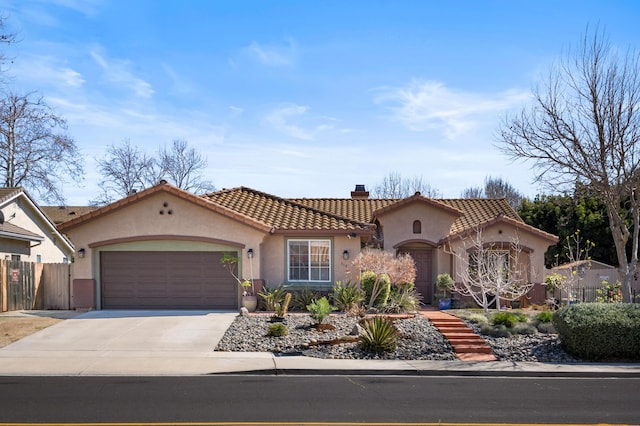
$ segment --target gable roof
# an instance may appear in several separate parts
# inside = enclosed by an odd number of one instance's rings
[[[50,231],[61,242],[63,247],[59,248],[64,252],[66,248],[68,256],[72,256],[74,251],[74,245],[60,232],[57,227],[29,195],[23,187],[6,187],[0,189],[0,207],[9,203],[18,198],[24,200],[24,204],[21,204],[21,208],[30,208],[34,213],[36,218],[40,220],[42,225]],[[31,241],[44,241],[44,237],[20,227],[11,224],[5,221],[2,228],[6,238],[11,238],[10,235],[16,238]]]
[[[71,220],[77,217],[90,212],[99,208],[98,206],[41,206],[41,208],[48,218],[57,225]]]
[[[286,231],[327,231],[333,233],[346,233],[354,231],[372,233],[375,227],[372,223],[367,222],[308,206],[293,200],[285,199],[245,187],[237,187],[239,188],[227,189],[202,196],[212,202],[252,218],[271,227],[271,233]]]
[[[179,197],[263,231],[271,233],[314,233],[335,234],[356,232],[361,234],[372,235],[375,231],[375,220],[378,216],[415,201],[423,202],[449,212],[457,217],[451,226],[448,238],[459,237],[479,226],[488,226],[499,221],[505,221],[517,227],[535,234],[550,241],[556,241],[557,237],[524,223],[517,213],[505,199],[434,199],[425,197],[418,194],[402,199],[334,198],[282,198],[246,187],[232,188],[198,196],[162,181],[156,185],[100,208],[85,207],[86,212],[77,217],[60,223],[59,228],[64,231],[108,213],[123,208],[131,203],[150,196],[160,191],[165,191]],[[73,207],[79,212],[82,207]]]
[[[253,227],[267,232],[271,230],[269,227],[253,218],[211,202],[204,197],[198,196],[167,183],[165,180],[153,186],[142,191],[137,192],[112,203],[90,211],[80,216],[57,225],[61,231],[67,231],[80,225],[98,218],[102,216],[122,209],[131,204],[161,192],[169,193],[179,198],[234,219]]]

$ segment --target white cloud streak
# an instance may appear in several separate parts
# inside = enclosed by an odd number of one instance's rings
[[[531,92],[514,90],[493,94],[487,94],[449,89],[444,83],[433,81],[414,81],[405,87],[383,88],[379,90],[381,94],[374,99],[377,104],[388,103],[395,104],[391,108],[394,114],[393,118],[400,122],[412,131],[421,131],[435,129],[442,130],[447,138],[452,139],[462,134],[470,132],[484,121],[489,114],[493,117],[497,114],[522,104],[528,100]]]
[[[291,39],[287,39],[285,44],[278,45],[274,44],[261,44],[255,41],[251,42],[248,46],[243,49],[249,56],[263,65],[270,67],[282,67],[291,66],[295,64],[297,57],[297,48],[295,43]]]
[[[102,69],[104,73],[105,79],[111,83],[130,90],[137,96],[143,98],[151,98],[155,92],[150,84],[144,80],[136,76],[129,70],[131,62],[123,60],[116,60],[108,61],[97,49],[93,49],[89,52],[93,59]]]

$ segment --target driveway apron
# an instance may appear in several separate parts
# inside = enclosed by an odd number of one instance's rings
[[[4,351],[45,351],[49,352],[62,351],[90,351],[175,352],[211,352],[236,316],[236,312],[189,311],[104,310],[102,311],[91,311],[61,322],[20,340],[2,349]]]

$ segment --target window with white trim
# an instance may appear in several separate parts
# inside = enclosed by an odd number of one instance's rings
[[[288,265],[288,281],[321,282],[326,282],[331,281],[331,240],[305,240],[293,239],[288,241],[287,249]]]

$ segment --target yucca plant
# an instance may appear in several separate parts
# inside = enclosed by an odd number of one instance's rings
[[[353,312],[364,299],[364,293],[358,285],[349,281],[343,284],[342,282],[336,280],[331,295],[333,302],[338,309],[343,312]]]
[[[258,292],[258,295],[263,298],[265,303],[265,307],[267,311],[276,311],[276,304],[280,304],[285,300],[286,290],[282,286],[278,286],[273,288],[264,287],[262,291]]]
[[[361,325],[362,329],[360,335],[362,348],[366,351],[379,353],[382,352],[393,352],[396,348],[398,339],[400,334],[398,330],[390,319],[377,316],[377,317],[365,319],[361,321]]]

